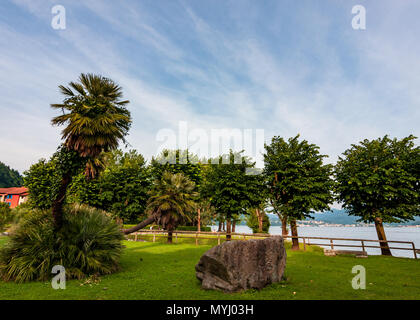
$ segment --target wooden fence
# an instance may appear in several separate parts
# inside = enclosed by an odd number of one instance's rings
[[[366,253],[366,248],[381,248],[380,243],[383,242],[387,242],[391,245],[389,248],[392,250],[407,250],[412,251],[415,259],[418,259],[418,254],[420,254],[420,250],[416,248],[414,242],[408,241],[380,240],[343,238],[317,237],[311,236],[283,236],[283,238],[290,239],[296,238],[302,240],[304,251],[307,246],[314,245],[322,247],[327,247],[333,250],[337,247],[360,248]],[[201,240],[215,240],[220,245],[222,241],[226,241],[226,232],[207,232],[185,231],[174,230],[173,233],[173,241],[178,243],[178,239],[195,239],[195,244],[199,245]],[[152,241],[155,242],[157,238],[168,238],[168,232],[164,230],[151,230],[143,229],[129,235],[134,237],[134,241],[136,241],[143,236],[152,237]],[[232,240],[241,240],[258,239],[274,236],[276,236],[268,234],[231,233]],[[339,241],[356,242],[361,244],[350,244],[336,243]],[[394,246],[391,244],[403,244],[408,247]],[[327,243],[312,242],[317,240],[326,241]]]

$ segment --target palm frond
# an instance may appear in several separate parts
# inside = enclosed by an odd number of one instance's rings
[[[65,126],[62,132],[62,138],[65,144],[68,148],[77,152],[83,157],[91,158],[90,165],[86,172],[92,172],[94,160],[103,152],[110,151],[116,149],[120,142],[126,143],[125,137],[131,126],[131,113],[124,107],[130,102],[127,100],[119,100],[122,96],[122,88],[108,78],[92,74],[81,74],[79,78],[79,82],[70,82],[69,87],[59,86],[60,92],[67,97],[61,104],[51,104],[52,109],[63,109],[63,115],[52,118],[52,125]]]
[[[182,219],[190,220],[189,213],[195,210],[196,205],[195,200],[198,194],[194,191],[195,187],[195,183],[181,173],[175,174],[168,172],[164,172],[160,180],[156,181],[154,189],[150,191],[150,197],[148,202],[147,213],[155,215],[157,221],[165,228],[166,225],[174,226]]]

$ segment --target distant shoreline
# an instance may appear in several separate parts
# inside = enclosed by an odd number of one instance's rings
[[[375,225],[373,223],[371,224],[336,224],[323,223],[320,221],[316,221],[320,223],[298,223],[297,226],[300,227],[315,227],[313,228],[331,227],[373,227],[374,229]],[[420,225],[414,225],[398,224],[392,225],[394,224],[384,224],[384,227],[389,228],[420,228]],[[281,224],[273,224],[269,225],[272,227],[276,226],[277,227],[281,227]],[[246,224],[242,223],[238,225],[242,226],[246,226]]]
[[[328,227],[375,227],[375,225],[373,224],[351,224],[347,225],[341,224],[330,224],[326,223],[324,224],[298,224],[298,227],[313,227],[317,228]],[[420,225],[392,225],[384,224],[384,227],[389,228],[420,228]],[[276,225],[271,225],[274,226],[278,226]]]

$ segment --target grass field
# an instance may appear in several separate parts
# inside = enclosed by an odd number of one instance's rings
[[[125,241],[126,248],[121,261],[122,270],[118,273],[101,277],[98,281],[88,280],[68,280],[66,290],[53,290],[49,282],[36,282],[21,284],[0,282],[0,299],[190,299],[320,299],[420,299],[420,261],[411,259],[373,256],[363,259],[347,256],[326,257],[319,248],[313,247],[308,251],[294,252],[287,250],[287,265],[285,275],[287,280],[267,287],[260,291],[252,290],[240,293],[230,294],[214,291],[205,291],[200,288],[200,282],[196,279],[194,267],[203,253],[212,246],[208,245],[197,246],[187,243],[173,244]],[[355,276],[351,272],[353,265],[362,265],[366,268],[367,286],[366,290],[353,290],[351,284],[351,279]],[[0,238],[0,245],[6,241],[5,237]]]

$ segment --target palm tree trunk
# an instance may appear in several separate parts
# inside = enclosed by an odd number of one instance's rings
[[[386,242],[380,242],[381,251],[382,255],[392,256],[391,250],[390,250],[388,242],[385,241],[387,240],[384,229],[383,224],[382,218],[376,217],[375,220],[375,224],[376,230],[378,237],[379,240],[382,240]]]
[[[155,220],[155,218],[154,217],[150,217],[148,218],[137,225],[131,228],[122,230],[125,235],[126,233],[126,235],[137,231],[141,229],[154,222]]]
[[[200,214],[201,216],[200,208],[198,208],[197,214],[198,212],[197,221],[197,231],[200,232],[201,230],[201,218]]]
[[[295,237],[299,236],[298,235],[296,220],[294,218],[290,223],[292,236]],[[299,242],[298,238],[292,238],[292,250],[299,250]]]
[[[230,218],[226,220],[226,240],[229,241],[231,240],[231,220]]]
[[[54,225],[56,230],[57,230],[61,229],[63,222],[63,208],[65,201],[67,189],[70,184],[72,180],[72,176],[69,171],[63,175],[61,183],[56,197],[53,203],[52,204],[52,213],[54,220]]]

